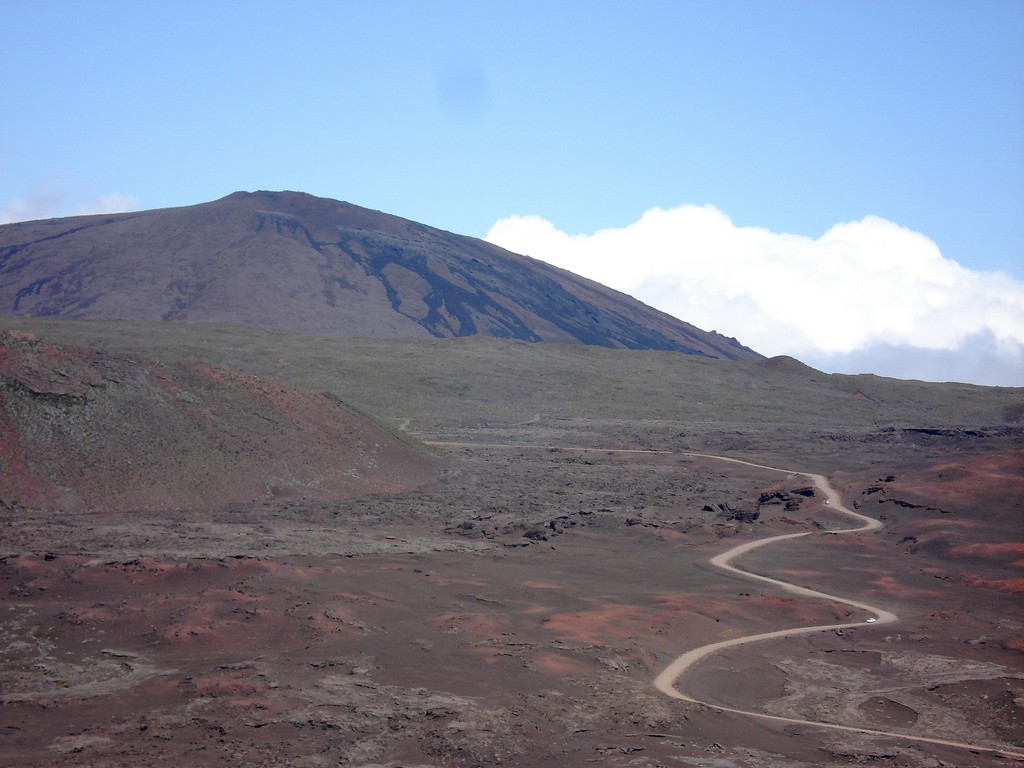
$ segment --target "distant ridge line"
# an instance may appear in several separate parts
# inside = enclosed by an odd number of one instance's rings
[[[556,342],[642,350],[663,350],[730,360],[762,359],[761,355],[731,338],[698,328],[600,284],[532,258],[510,252],[486,242],[347,203],[296,192],[236,192],[215,201],[184,207],[15,223],[0,226],[0,315],[89,319],[157,320],[231,323],[333,337],[408,338],[447,338],[476,335],[533,342]]]

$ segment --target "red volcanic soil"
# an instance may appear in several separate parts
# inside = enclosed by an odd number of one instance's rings
[[[666,697],[651,682],[678,654],[710,642],[795,626],[849,621],[857,609],[831,601],[807,599],[712,568],[707,560],[738,543],[780,533],[808,532],[808,536],[764,547],[739,558],[737,566],[891,609],[900,621],[729,649],[702,662],[681,682],[686,691],[715,703],[816,721],[1014,749],[1024,741],[1024,626],[1016,594],[971,580],[1009,580],[1018,575],[1000,561],[974,567],[992,554],[1018,559],[1016,529],[1001,528],[1022,496],[1011,496],[990,517],[965,506],[945,507],[941,490],[926,481],[939,459],[918,457],[914,448],[880,466],[851,453],[849,466],[872,468],[843,476],[843,500],[887,522],[882,531],[832,537],[839,515],[805,490],[807,478],[677,454],[626,454],[484,447],[454,449],[444,475],[414,490],[322,503],[277,498],[212,513],[51,513],[12,508],[5,516],[0,593],[6,595],[0,632],[0,762],[4,766],[207,765],[384,766],[670,766],[793,768],[866,764],[916,768],[1012,765],[989,752],[763,720]],[[939,526],[945,537],[934,546],[913,545]],[[979,454],[965,454],[955,464],[973,466]]]
[[[941,498],[948,504],[963,506],[999,505],[1007,499],[1018,498],[1024,494],[1024,447],[985,455],[965,457],[958,461],[943,460],[929,463],[924,471],[913,477],[896,477],[893,482],[893,487],[913,500],[919,497],[927,499]]]
[[[108,511],[212,508],[242,501],[279,496],[317,500],[405,490],[437,475],[439,460],[327,395],[296,391],[267,380],[243,376],[198,363],[163,365],[47,343],[25,332],[0,332],[0,506],[71,510],[99,509]]]
[[[1021,593],[1024,582],[1024,519],[1021,515],[1021,500],[1024,496],[1024,448],[1012,448],[984,454],[925,461],[911,471],[896,472],[867,487],[858,501],[862,512],[882,514],[900,521],[890,529],[899,532],[908,551],[940,554],[958,577],[992,589]]]

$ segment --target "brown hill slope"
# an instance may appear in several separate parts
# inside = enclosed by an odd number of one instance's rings
[[[407,442],[329,396],[296,391],[269,381],[235,374],[200,363],[158,364],[47,343],[26,332],[0,332],[0,506],[61,509],[144,510],[212,508],[273,495],[326,499],[348,498],[373,492],[407,490],[433,477],[441,467],[438,458]]]
[[[584,278],[473,238],[461,236],[346,203],[293,192],[238,192],[216,201],[195,206],[120,214],[44,220],[0,226],[0,314],[98,319],[179,320],[234,323],[334,337],[452,337],[480,335],[529,341],[550,341],[635,349],[671,350],[726,359],[757,359],[762,357],[733,339],[697,328]]]

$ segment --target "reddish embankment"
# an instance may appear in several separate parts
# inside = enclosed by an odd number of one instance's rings
[[[54,345],[22,332],[0,332],[0,506],[71,510],[100,509],[109,511],[212,508],[273,495],[322,500],[409,489],[436,475],[439,461],[427,451],[410,444],[328,395],[296,391],[267,380],[246,377],[198,363],[163,365],[106,355],[87,349]]]

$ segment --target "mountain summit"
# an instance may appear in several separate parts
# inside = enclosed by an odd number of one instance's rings
[[[561,269],[474,238],[462,236],[347,203],[294,192],[237,192],[217,201],[192,206],[128,213],[41,220],[0,226],[0,315],[235,323],[336,337],[452,337],[480,335],[534,342],[545,341],[634,349],[667,350],[727,359],[757,359],[760,355],[731,338],[702,330],[649,307],[628,296]]]

